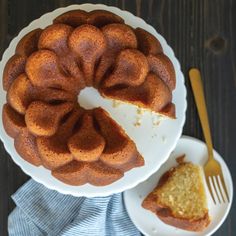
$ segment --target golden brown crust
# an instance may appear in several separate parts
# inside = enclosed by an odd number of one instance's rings
[[[191,221],[187,219],[178,219],[173,216],[162,216],[160,212],[159,214],[159,217],[161,220],[167,224],[180,228],[185,230],[198,232],[202,231],[209,225],[210,221],[209,215],[207,213],[202,219]]]
[[[194,231],[198,232],[203,230],[209,225],[210,221],[209,215],[207,213],[203,218],[196,220],[187,219],[181,218],[176,218],[173,214],[169,208],[163,208],[163,206],[158,206],[157,203],[158,201],[156,196],[154,193],[150,193],[145,199],[142,204],[142,207],[153,212],[154,213],[165,223],[175,227],[190,231]]]
[[[131,160],[121,167],[117,169],[124,171],[125,172],[130,170],[134,168],[144,166],[145,164],[144,158],[138,153],[139,154],[135,154]]]
[[[28,107],[33,101],[42,101],[50,103],[59,102],[67,102],[65,101],[75,102],[77,99],[77,94],[61,90],[50,88],[41,87],[37,87],[33,86],[29,79],[27,78],[26,74],[22,74],[16,78],[9,89],[7,95],[7,100],[14,110],[21,114],[25,114]]]
[[[88,12],[81,10],[73,10],[64,13],[55,18],[53,21],[54,24],[65,24],[69,25],[73,27],[77,27],[83,24],[86,24],[87,22],[87,20]]]
[[[136,49],[137,47],[137,40],[132,28],[129,26],[125,24],[108,24],[101,29],[105,37],[107,44],[106,50],[102,56],[99,62],[95,72],[94,85],[99,88],[100,83],[104,78],[104,76],[113,66],[120,51],[124,49]],[[126,40],[123,39],[125,38]]]
[[[59,180],[63,182],[68,184],[77,186],[78,185],[82,185],[86,183],[88,183],[92,184],[96,186],[101,186],[108,185],[116,181],[122,177],[123,177],[123,172],[106,166],[100,162],[88,163],[84,162],[80,162],[74,161],[75,162],[70,162],[69,164],[57,169],[53,171],[52,170],[52,175]]]
[[[145,82],[138,86],[122,87],[100,88],[100,93],[105,97],[106,97],[137,105],[138,106],[170,117],[171,118],[175,118],[175,106],[171,102],[172,98],[172,94],[167,86],[159,77],[152,73],[149,73],[147,76]]]
[[[116,65],[112,73],[104,80],[103,85],[105,87],[110,87],[118,85],[127,85],[131,87],[138,86],[142,84],[146,79],[148,72],[149,68],[148,67],[148,63],[146,57],[139,51],[135,49],[125,49],[120,52],[116,59]]]
[[[24,73],[25,70],[26,58],[23,56],[15,54],[9,59],[4,68],[2,82],[3,84],[3,88],[6,92],[10,87],[10,86],[15,79],[21,74]]]
[[[118,169],[124,172],[129,170],[132,168],[140,166],[144,164],[143,158],[137,150],[136,146],[132,140],[126,135],[124,131],[115,121],[111,119],[107,112],[100,108],[97,108],[93,110],[94,117],[97,123],[98,129],[101,134],[105,140],[106,145],[104,150],[99,159],[108,166]]]
[[[153,192],[149,193],[142,203],[142,207],[153,212],[154,213],[165,223],[173,226],[179,228],[190,231],[194,231],[198,232],[203,230],[208,226],[210,222],[210,218],[208,213],[207,213],[200,219],[195,220],[193,219],[189,219],[177,217],[175,216],[169,207],[160,205],[158,203],[158,196],[152,191]],[[175,168],[173,168],[163,174],[158,183],[155,189],[159,188],[165,184],[172,175],[175,170]],[[185,165],[185,163],[182,163],[178,165]]]
[[[39,101],[35,101],[30,104],[30,105],[27,110],[25,116],[25,120],[27,127],[30,132],[36,136],[46,136],[46,137],[54,135],[57,131],[63,117],[67,114],[74,108],[74,104],[69,102],[64,103],[56,105],[50,105],[46,103]]]
[[[7,104],[4,104],[3,109],[2,115],[3,123],[4,128],[6,132],[10,137],[15,138],[20,132],[26,128],[25,119],[24,121],[24,116],[21,115],[14,110],[13,110],[11,106]]]
[[[70,151],[74,157],[77,161],[83,161],[92,162],[98,160],[104,150],[106,143],[102,135],[95,129],[93,116],[91,114],[85,113],[87,114],[84,114],[82,119],[82,123],[78,131],[76,132],[69,138],[68,143],[68,147]]]
[[[101,30],[92,25],[88,25],[86,24],[76,28],[71,34],[68,40],[68,44],[71,50],[80,58],[80,62],[82,66],[84,76],[85,76],[86,85],[88,86],[92,86],[93,84],[93,79],[95,66],[99,59],[105,51],[106,49],[106,40]]]
[[[176,83],[176,77],[174,68],[172,63],[168,57],[164,54],[162,53],[160,54],[147,56],[147,59],[149,64],[150,70],[158,76],[164,81],[171,91],[175,89]]]
[[[15,49],[16,54],[27,57],[28,56],[38,49],[38,40],[42,31],[42,29],[35,29],[24,36],[19,42],[16,47],[16,51]]]
[[[16,54],[11,57],[6,64],[4,68],[3,75],[2,84],[3,82],[3,89],[7,91],[10,87],[13,81],[21,74],[25,72],[25,68],[27,57],[36,50],[37,50],[37,42],[42,30],[40,29],[36,29],[27,34],[21,39],[17,45],[16,50]]]
[[[41,160],[40,155],[39,155],[35,136],[34,136],[26,129],[22,130],[19,135],[15,138],[14,143],[16,150],[18,153],[23,159],[36,166],[40,166],[41,164]]]
[[[176,117],[175,105],[171,102],[172,103],[170,103],[161,110],[158,112],[161,114],[168,117],[175,119]]]
[[[162,53],[163,51],[162,47],[160,43],[153,35],[141,28],[137,28],[136,30],[135,28],[135,33],[137,37],[138,43],[138,49],[146,55],[152,54],[155,55],[159,53]]]
[[[30,83],[25,74],[22,74],[16,78],[13,82],[8,91],[7,96],[7,100],[10,105],[19,113],[21,114],[25,114],[26,109],[29,104],[30,104],[30,100],[31,100],[28,92],[30,92],[32,87]]]
[[[53,23],[56,24],[61,23],[70,25],[73,27],[77,27],[84,24],[89,24],[93,25],[97,27],[102,27],[108,24],[117,23],[123,23],[124,21],[121,17],[115,14],[108,11],[102,10],[96,10],[89,12],[88,12],[81,10],[71,10],[73,11],[66,12],[54,19]]]
[[[81,68],[78,67],[78,56],[70,50],[68,43],[69,37],[73,31],[73,29],[71,26],[63,24],[57,24],[55,25],[51,25],[45,28],[42,33],[39,39],[38,45],[39,49],[53,51],[56,55],[55,64],[57,64],[58,72],[63,78],[63,81],[67,81],[69,79],[71,84],[72,84],[76,87],[76,91],[78,92],[85,87],[85,79]],[[64,90],[63,84],[65,83],[60,83],[61,86]],[[40,63],[45,65],[45,62]],[[69,77],[74,77],[72,79]]]
[[[63,70],[58,63],[58,58],[56,54],[52,51],[43,49],[44,50],[39,50],[30,55],[31,56],[27,59],[26,68],[26,73],[31,82],[34,86],[41,87],[54,88],[69,91],[73,93],[80,91],[81,85],[74,78],[69,75],[65,74]]]
[[[86,23],[94,25],[97,27],[102,27],[108,24],[119,23],[124,23],[124,20],[119,16],[111,12],[103,10],[92,10],[94,11],[89,12],[89,16]]]
[[[55,52],[59,55],[64,53],[64,52],[68,50],[67,41],[70,34],[72,33],[73,29],[72,27],[64,24],[59,24],[55,25],[50,25],[43,30],[41,34],[39,39],[38,44],[39,49],[46,49],[51,50]]]
[[[37,137],[37,144],[40,155],[42,160],[42,164],[47,168],[52,170],[64,165],[72,161],[73,160],[73,156],[70,151],[67,144],[69,138],[72,136],[74,129],[75,126],[80,119],[84,112],[83,108],[75,107],[73,110],[60,126],[56,134],[50,137]]]

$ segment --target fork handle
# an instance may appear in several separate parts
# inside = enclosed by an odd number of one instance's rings
[[[198,112],[205,139],[207,146],[208,151],[209,159],[213,159],[213,148],[211,134],[210,130],[208,117],[205,99],[202,81],[201,78],[200,72],[198,69],[194,68],[192,68],[189,72],[190,80],[194,96]]]

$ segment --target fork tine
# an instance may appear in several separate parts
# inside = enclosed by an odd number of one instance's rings
[[[225,199],[223,194],[221,186],[219,182],[218,176],[215,176],[218,188],[219,188],[220,194],[223,201],[225,204]]]
[[[214,179],[216,179],[214,177],[216,176],[211,176],[211,179],[214,190],[218,199],[219,203],[221,203],[221,202],[218,191],[217,190]]]
[[[222,169],[221,172],[219,174],[222,186],[224,190],[226,197],[229,203],[229,197],[225,183],[224,178],[222,173]]]
[[[213,201],[216,206],[216,203],[212,190],[210,183],[209,178],[208,176],[205,176],[206,181],[208,188],[209,191]]]

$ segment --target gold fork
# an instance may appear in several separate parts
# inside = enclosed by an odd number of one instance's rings
[[[192,68],[189,72],[190,79],[198,112],[206,143],[208,151],[208,161],[205,163],[204,168],[205,177],[208,188],[214,203],[216,204],[216,202],[213,194],[213,190],[211,186],[210,179],[218,200],[221,204],[220,195],[224,202],[226,202],[223,193],[223,191],[229,203],[229,197],[225,183],[221,167],[218,161],[214,159],[212,142],[209,124],[204,93],[201,77],[199,69]],[[221,186],[220,184],[221,181]]]

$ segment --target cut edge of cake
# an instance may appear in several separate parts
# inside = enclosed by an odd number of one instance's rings
[[[171,168],[170,170],[163,174],[154,190],[146,197],[142,203],[142,207],[155,213],[160,220],[169,225],[185,230],[198,232],[202,231],[209,225],[211,221],[207,205],[207,199],[204,187],[202,172],[200,166],[193,164],[189,162],[184,162],[182,156],[180,160],[178,166]],[[176,214],[175,210],[169,204],[160,199],[161,194],[163,194],[163,187],[167,186],[173,179],[173,175],[182,169],[188,168],[187,167],[193,168],[193,172],[197,172],[198,178],[198,184],[201,190],[197,193],[202,200],[205,201],[202,211],[203,211],[202,217],[187,216],[182,212],[182,214]],[[168,198],[176,203],[176,199],[170,194],[168,194]],[[178,185],[178,183],[175,184]]]

